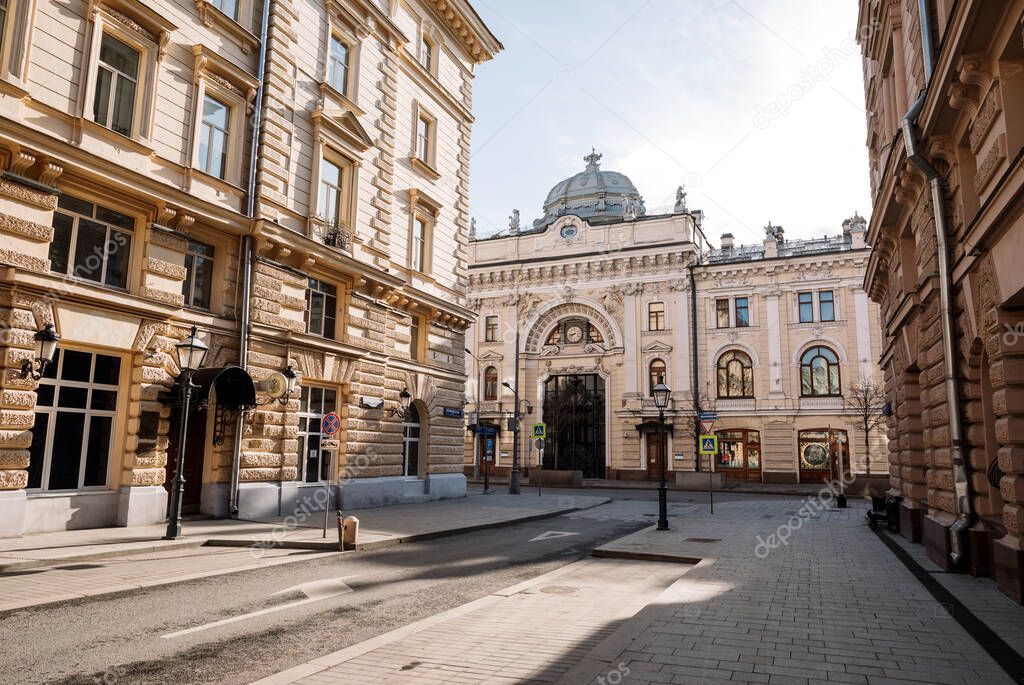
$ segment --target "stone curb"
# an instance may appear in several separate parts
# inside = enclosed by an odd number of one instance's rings
[[[108,547],[101,550],[84,552],[65,556],[42,559],[29,559],[21,561],[7,562],[0,562],[0,577],[7,573],[82,561],[96,560],[114,557],[136,555],[198,547],[204,545],[206,538],[199,537],[191,539],[163,541],[159,540],[131,543],[100,543],[83,547]]]
[[[463,533],[496,528],[516,524],[546,519],[577,511],[593,508],[610,502],[611,498],[599,497],[595,503],[585,506],[561,508],[554,511],[491,522],[421,533],[416,533],[387,539],[355,544],[354,551],[368,551],[403,544],[441,538]],[[216,547],[254,547],[313,550],[339,552],[337,542],[327,542],[292,540],[274,540],[264,541],[249,539],[213,538],[205,541],[205,546]]]

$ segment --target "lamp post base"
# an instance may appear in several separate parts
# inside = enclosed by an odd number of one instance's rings
[[[520,473],[518,468],[514,468],[510,473],[509,490],[509,494],[520,494]]]

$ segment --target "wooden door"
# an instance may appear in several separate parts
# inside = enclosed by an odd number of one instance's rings
[[[647,475],[648,479],[660,480],[660,466],[663,449],[660,432],[654,431],[645,433],[646,439],[646,453]]]
[[[186,441],[184,470],[185,486],[182,503],[182,513],[197,513],[200,507],[206,439],[206,430],[208,411],[205,407],[190,412]],[[165,489],[173,496],[179,454],[178,443],[181,415],[180,409],[175,408],[170,417],[170,430],[167,462],[165,466]],[[167,502],[171,503],[171,496]]]

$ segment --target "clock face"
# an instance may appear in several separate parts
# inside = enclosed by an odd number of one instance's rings
[[[569,343],[579,343],[583,338],[583,329],[578,325],[570,325],[566,331],[566,338]]]

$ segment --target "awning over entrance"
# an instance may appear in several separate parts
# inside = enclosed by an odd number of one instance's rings
[[[196,371],[192,377],[192,382],[197,388],[193,390],[192,401],[199,405],[208,405],[212,388],[215,391],[216,402],[221,408],[233,411],[239,411],[251,408],[256,406],[256,393],[254,384],[249,374],[242,368],[236,366],[207,368]]]
[[[660,431],[661,427],[661,423],[655,420],[650,420],[636,425],[637,431],[641,433],[656,432]],[[664,428],[666,433],[673,433],[673,425],[666,422]]]

